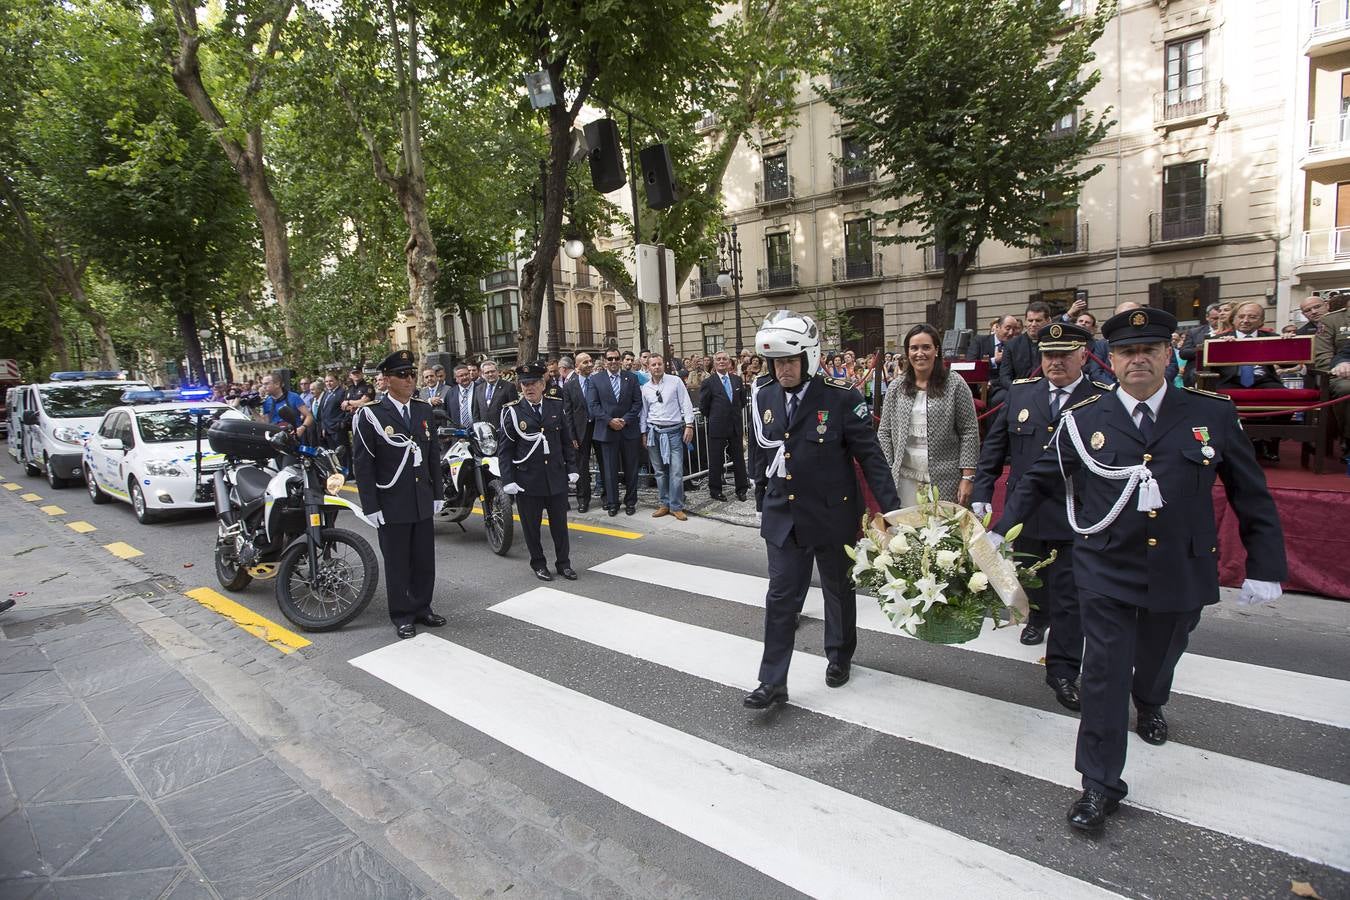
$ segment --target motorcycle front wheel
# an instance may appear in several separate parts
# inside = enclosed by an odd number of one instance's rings
[[[483,505],[483,515],[488,544],[495,554],[504,556],[508,554],[512,544],[514,533],[513,503],[511,497],[503,491],[501,479],[493,478],[488,482]]]
[[[337,629],[356,618],[371,601],[378,583],[379,572],[375,552],[364,538],[348,529],[326,528],[321,531],[321,542],[318,551],[318,573],[311,573],[307,540],[297,540],[287,547],[280,558],[276,580],[277,602],[284,616],[303,630],[317,632]]]

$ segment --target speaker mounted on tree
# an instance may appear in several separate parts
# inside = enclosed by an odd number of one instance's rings
[[[640,150],[640,160],[647,203],[651,209],[660,210],[673,206],[678,201],[678,184],[675,179],[672,160],[666,144],[656,144]]]
[[[586,124],[584,128],[585,141],[589,147],[588,155],[592,182],[596,190],[602,193],[608,193],[619,189],[627,183],[622,157],[622,143],[617,122],[609,118],[602,118]]]

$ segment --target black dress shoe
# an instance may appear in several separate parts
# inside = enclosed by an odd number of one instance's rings
[[[636,506],[627,506],[625,509],[625,514],[629,516],[635,515],[636,511]]]
[[[564,566],[557,569],[558,574],[564,578],[573,581],[577,580],[578,576],[575,570],[569,566]]]
[[[1119,801],[1108,797],[1104,792],[1089,788],[1072,805],[1067,816],[1068,824],[1075,829],[1087,832],[1100,832],[1104,826],[1107,817],[1118,809]]]
[[[553,580],[552,574],[544,567],[534,568],[533,571],[537,578],[542,581],[549,582]]]
[[[619,511],[618,507],[607,507],[606,510],[609,516],[613,517],[617,516]]]
[[[578,501],[577,507],[577,511],[579,514],[588,512],[590,506],[589,501]]]
[[[785,685],[773,685],[762,683],[743,699],[743,705],[748,708],[755,709],[765,709],[776,703],[786,703],[788,699],[788,693]]]
[[[1040,645],[1044,640],[1044,628],[1039,626],[1028,623],[1023,628],[1020,634],[1020,643],[1024,645]]]
[[[414,624],[411,623],[397,626],[396,632],[399,639],[408,639],[416,636],[416,628]]]
[[[436,628],[442,627],[447,624],[447,620],[443,617],[434,613],[426,613],[415,618],[415,623],[429,627]]]
[[[1161,708],[1150,710],[1137,710],[1136,733],[1149,744],[1157,746],[1166,743],[1168,736],[1168,726]]]
[[[715,501],[726,502],[727,499],[724,493],[711,493],[710,498]]]
[[[747,491],[743,490],[736,492],[736,497],[738,501],[743,502],[747,501]]]
[[[843,664],[829,663],[826,670],[825,681],[828,687],[835,688],[843,686],[849,680],[851,673],[851,666],[848,664]]]
[[[1074,711],[1082,710],[1078,684],[1074,679],[1057,676],[1047,676],[1047,683],[1053,690],[1058,701],[1063,706]]]

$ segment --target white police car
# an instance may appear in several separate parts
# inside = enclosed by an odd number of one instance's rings
[[[210,494],[211,474],[224,463],[224,456],[212,452],[205,434],[215,417],[248,418],[245,414],[222,403],[188,399],[174,399],[177,395],[154,391],[132,391],[123,396],[123,405],[108,410],[96,432],[84,441],[84,477],[88,493],[93,503],[107,503],[110,497],[130,503],[142,525],[153,521],[166,511],[210,508],[214,505]],[[198,420],[201,424],[201,479],[199,483],[196,459]]]

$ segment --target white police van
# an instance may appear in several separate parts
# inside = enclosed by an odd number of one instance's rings
[[[109,409],[122,403],[122,394],[130,389],[149,389],[144,382],[123,380],[118,372],[55,372],[49,382],[18,386],[14,403],[9,406],[11,425],[8,443],[10,455],[23,464],[29,475],[44,474],[52,488],[61,488],[75,480],[83,481],[84,439],[94,432]]]

